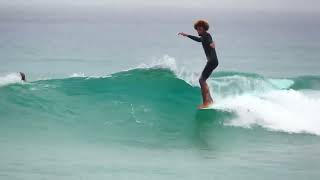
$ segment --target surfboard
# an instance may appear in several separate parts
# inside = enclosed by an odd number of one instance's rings
[[[225,108],[222,104],[218,103],[213,103],[215,104],[211,104],[210,106],[203,108],[197,108],[200,110],[211,110],[209,109],[216,110],[224,110]]]
[[[199,110],[206,110],[211,109],[215,109],[215,105],[209,105],[211,106],[200,108],[198,107]]]

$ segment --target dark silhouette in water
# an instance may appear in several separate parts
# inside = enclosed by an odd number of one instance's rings
[[[22,82],[23,81],[26,81],[26,77],[24,73],[23,72],[19,72],[19,73],[21,77]]]

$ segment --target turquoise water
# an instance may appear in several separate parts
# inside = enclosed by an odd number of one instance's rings
[[[1,122],[1,176],[5,179],[88,179],[113,178],[120,179],[165,179],[186,179],[211,178],[232,179],[236,178],[263,179],[278,178],[285,175],[285,179],[303,178],[314,179],[319,178],[319,170],[320,126],[316,116],[320,102],[320,77],[299,77],[292,79],[268,79],[256,74],[249,74],[230,72],[217,73],[209,82],[221,91],[216,92],[217,99],[225,97],[217,102],[217,109],[198,110],[194,107],[200,102],[199,89],[178,78],[170,69],[153,67],[149,69],[135,69],[110,75],[106,77],[80,77],[34,81],[34,82],[8,85],[0,88]]]
[[[207,80],[216,101],[215,107],[207,110],[196,110],[197,105],[201,102],[200,91],[197,80],[204,63],[201,46],[186,39],[177,38],[175,32],[186,30],[192,31],[192,27],[183,21],[171,24],[155,23],[138,23],[112,24],[96,22],[92,23],[40,22],[5,22],[0,25],[0,63],[0,166],[0,179],[69,179],[250,179],[319,179],[320,155],[320,123],[319,114],[320,100],[319,47],[318,24],[305,17],[291,19],[287,17],[272,19],[265,18],[269,20],[261,22],[256,19],[224,19],[216,22],[216,36],[220,65],[218,70]],[[22,71],[26,73],[28,82],[20,82],[17,72]],[[296,26],[296,21],[304,23],[304,27]],[[150,28],[149,32],[144,31],[146,27]]]

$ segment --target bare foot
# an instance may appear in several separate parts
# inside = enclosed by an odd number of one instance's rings
[[[204,109],[209,107],[214,104],[213,100],[212,102],[207,102],[198,106],[198,109]]]

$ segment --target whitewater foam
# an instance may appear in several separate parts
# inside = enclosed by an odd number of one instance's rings
[[[171,57],[168,55],[164,55],[164,56],[151,62],[152,63],[142,63],[140,64],[136,67],[134,69],[138,68],[142,69],[159,68],[167,68],[173,71],[177,70],[177,66],[175,58]]]
[[[70,75],[70,77],[88,77],[83,73],[72,73],[74,74]]]
[[[17,73],[12,73],[8,74],[4,76],[0,77],[0,86],[3,86],[16,83],[22,83],[23,81],[21,80],[21,76]]]
[[[215,108],[227,110],[237,113],[237,117],[225,123],[227,125],[244,127],[249,128],[253,126],[260,126],[270,130],[287,132],[292,133],[308,133],[320,135],[320,114],[319,110],[320,104],[320,93],[316,92],[306,95],[304,91],[286,90],[276,90],[265,93],[259,94],[246,94],[227,98],[218,103]]]

